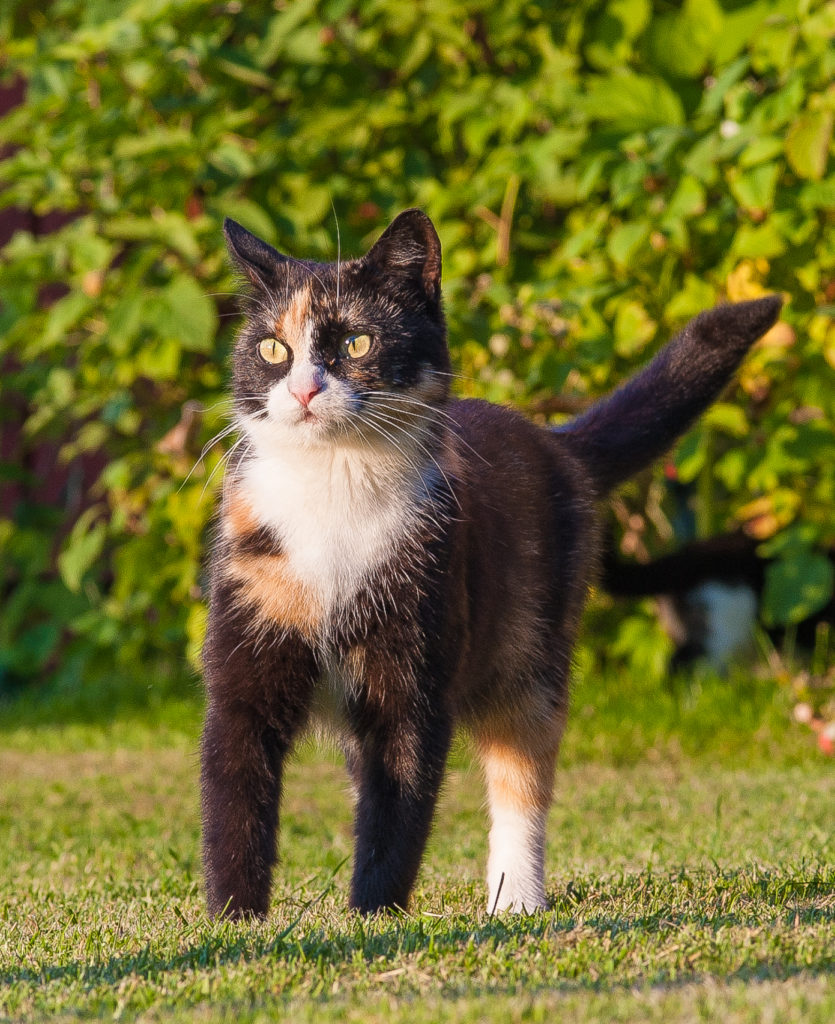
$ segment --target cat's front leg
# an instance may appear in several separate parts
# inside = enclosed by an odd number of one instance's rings
[[[201,743],[201,783],[203,822],[203,855],[209,913],[237,917],[266,915],[269,902],[272,869],[276,859],[276,837],[284,760],[294,738],[307,718],[316,671],[313,655],[300,640],[284,639],[271,648],[269,643],[260,648],[256,641],[216,616],[210,619],[205,660],[209,700]]]
[[[449,716],[439,709],[429,712],[393,702],[394,706],[363,709],[362,735],[354,749],[350,773],[357,792],[355,828],[356,843],[350,905],[364,913],[385,909],[406,908],[415,881],[429,833],[450,743],[452,728]]]

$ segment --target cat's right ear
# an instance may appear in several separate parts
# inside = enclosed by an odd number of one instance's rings
[[[256,287],[266,291],[275,280],[277,267],[287,262],[287,258],[271,246],[230,218],[225,218],[223,228],[229,252],[236,266],[251,282]]]

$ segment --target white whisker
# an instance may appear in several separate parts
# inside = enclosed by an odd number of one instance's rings
[[[434,464],[444,480],[451,496],[461,511],[461,506],[458,500],[451,482],[444,470],[433,454],[430,448],[419,439],[411,432],[403,429],[402,422],[380,414],[375,409],[370,416],[363,417],[365,422],[377,421],[378,426],[381,421],[394,430],[400,429],[404,437],[408,437],[429,460]],[[387,434],[395,446],[402,452],[403,450],[397,443],[396,439]]]
[[[223,429],[206,443],[197,459],[178,489],[178,493],[186,484],[212,447],[219,443],[226,437],[235,432],[237,425],[233,423]]]
[[[475,456],[486,465],[490,465],[483,455],[470,445],[460,434],[460,423],[442,408],[438,406],[432,406],[405,392],[391,392],[383,390],[379,391],[366,391],[361,394],[372,397],[382,396],[383,402],[370,402],[376,408],[385,408],[385,401],[399,402],[406,405],[411,405],[428,410],[434,415],[444,417],[456,429],[454,433],[457,440],[461,443]],[[412,413],[413,417],[418,414]]]
[[[201,499],[203,497],[218,469],[229,461],[233,453],[243,444],[248,444],[248,439],[243,434],[218,462],[211,472],[204,485],[201,495]]]
[[[336,291],[336,315],[339,316],[340,286],[341,258],[341,238],[338,220],[333,200],[331,200],[332,209],[335,223],[337,238],[337,268]]]

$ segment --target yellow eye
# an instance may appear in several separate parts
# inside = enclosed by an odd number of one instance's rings
[[[260,341],[258,349],[259,353],[264,360],[271,364],[280,364],[288,360],[289,356],[289,352],[286,346],[275,338],[265,338]]]
[[[372,340],[369,334],[354,334],[346,336],[343,340],[343,347],[348,356],[353,359],[357,359],[366,355],[370,349]]]

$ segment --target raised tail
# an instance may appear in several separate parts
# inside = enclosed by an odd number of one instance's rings
[[[640,371],[617,390],[568,423],[556,429],[558,435],[583,462],[596,485],[600,497],[660,457],[690,425],[721,393],[751,345],[775,323],[782,305],[781,297],[773,295],[761,299],[720,306],[698,315]]]

